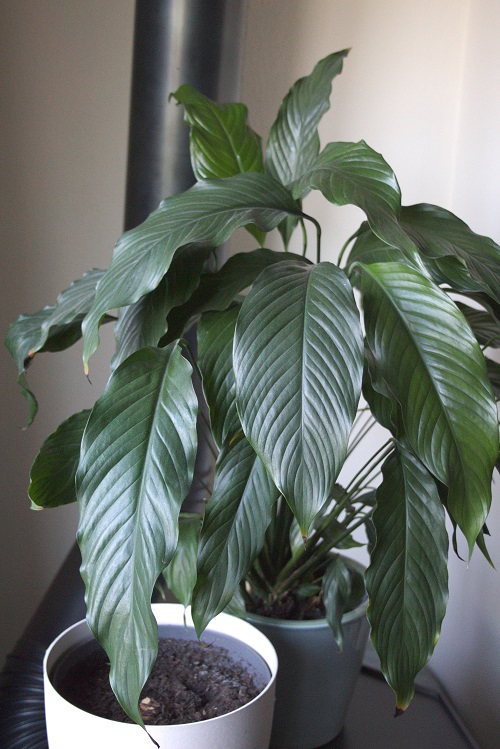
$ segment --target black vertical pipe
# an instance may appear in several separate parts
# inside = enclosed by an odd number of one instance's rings
[[[189,83],[210,98],[221,101],[235,99],[238,90],[244,5],[243,0],[137,0],[135,24],[125,219],[125,228],[130,229],[142,222],[164,197],[180,192],[191,186],[194,180],[189,157],[189,132],[182,118],[182,111],[168,96],[184,83]],[[213,467],[213,458],[206,442],[206,429],[200,417],[198,425],[198,448],[193,485],[183,506],[184,511],[198,511],[206,498],[206,489]],[[208,415],[201,391],[201,383],[195,381],[200,407]],[[196,349],[196,336],[191,332],[187,337],[192,349]]]
[[[187,189],[194,182],[189,159],[188,128],[182,123],[182,112],[168,96],[182,84],[189,83],[210,98],[217,100],[230,100],[236,98],[239,79],[240,53],[244,4],[242,0],[137,0],[135,23],[125,221],[125,229],[132,228],[143,221],[164,197]]]

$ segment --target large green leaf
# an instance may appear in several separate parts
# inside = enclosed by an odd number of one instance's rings
[[[190,126],[190,142],[191,162],[196,178],[200,180],[216,177],[228,177],[244,172],[263,172],[263,165],[261,139],[247,124],[247,107],[241,103],[218,104],[201,94],[188,84],[184,84],[172,96],[184,107],[186,123]]]
[[[450,212],[437,206],[426,204],[420,204],[403,208],[401,214],[401,222],[406,231],[415,241],[423,254],[437,262],[443,281],[460,290],[469,291],[479,290],[486,291],[495,301],[500,302],[500,247],[487,237],[476,234],[462,221]]]
[[[296,204],[286,189],[266,174],[249,173],[223,179],[201,181],[184,193],[168,198],[139,226],[124,234],[116,246],[111,265],[98,284],[95,301],[83,324],[84,346],[84,367],[88,367],[88,360],[99,344],[98,328],[101,318],[109,310],[132,304],[157,287],[167,271],[176,250],[189,243],[212,248],[225,242],[237,228],[253,222],[262,230],[271,230],[288,214],[301,214]]]
[[[233,344],[234,332],[240,307],[238,305],[221,312],[212,312],[203,314],[198,327],[198,362],[202,375],[204,393],[210,410],[211,429],[216,444],[220,450],[225,442],[241,428],[236,407],[236,386],[232,363]]]
[[[307,535],[311,521],[330,495],[345,456],[349,434],[356,412],[361,387],[363,346],[358,313],[350,284],[342,271],[330,263],[308,266],[293,260],[286,260],[261,272],[242,305],[236,328],[233,358],[237,389],[238,410],[245,434],[262,460],[296,515],[303,535]]]
[[[158,577],[170,560],[176,548],[180,506],[191,485],[196,449],[196,423],[197,401],[191,379],[191,367],[174,343],[164,349],[146,348],[135,353],[116,369],[105,390],[94,407],[84,434],[77,478],[77,492],[80,514],[78,538],[82,554],[82,573],[86,586],[87,617],[92,631],[107,653],[111,664],[110,681],[117,697],[127,714],[138,723],[143,724],[138,708],[139,693],[151,670],[157,651],[157,627],[150,607],[152,590]]]
[[[400,190],[394,173],[383,157],[368,146],[363,140],[357,143],[331,143],[326,146],[309,169],[291,186],[292,194],[297,197],[303,194],[306,189],[319,189],[326,199],[337,205],[352,204],[362,209],[365,213],[372,231],[384,242],[402,251],[417,267],[422,265],[416,245],[400,225],[399,219],[401,200]]]
[[[33,503],[39,507],[55,507],[76,501],[75,477],[80,455],[80,448],[84,430],[91,410],[85,410],[72,416],[61,424],[56,431],[44,441],[31,469],[30,478],[29,495]]]
[[[272,509],[279,495],[264,466],[246,439],[242,434],[239,439],[222,451],[217,461],[214,491],[207,504],[201,535],[198,565],[198,579],[193,593],[192,616],[199,636],[212,618],[223,610],[232,598],[241,580],[245,576],[264,543],[265,533],[271,519]]]
[[[396,695],[397,710],[405,710],[413,696],[415,676],[431,656],[438,638],[447,603],[447,537],[444,511],[434,480],[416,458],[400,448],[389,457],[383,467],[383,481],[377,492],[377,506],[372,518],[375,526],[377,540],[365,578],[370,601],[368,615],[372,630],[372,641],[380,658],[382,671]]]
[[[287,258],[294,258],[301,262],[309,263],[306,259],[294,254],[273,251],[265,248],[260,248],[253,251],[236,254],[230,257],[218,271],[202,273],[199,285],[187,303],[173,309],[168,318],[169,331],[167,336],[180,337],[186,328],[195,321],[201,313],[216,310],[223,311],[234,301],[238,294],[251,285],[263,269]]]
[[[341,73],[344,59],[350,50],[343,50],[329,55],[317,63],[311,74],[298,80],[291,88],[281,104],[276,121],[272,125],[266,146],[266,169],[284,185],[289,185],[309,169],[319,153],[320,143],[317,127],[324,113],[328,110],[333,78]]]
[[[462,314],[448,296],[418,271],[402,263],[382,263],[357,267],[364,306],[367,341],[374,358],[375,365],[393,397],[400,403],[406,437],[415,453],[433,475],[449,487],[449,511],[466,537],[471,553],[477,536],[483,525],[491,502],[491,474],[498,452],[498,431],[496,407],[486,373],[484,358],[471,330]]]

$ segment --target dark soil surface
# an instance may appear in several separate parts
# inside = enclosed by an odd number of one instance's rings
[[[225,648],[215,646],[203,647],[197,641],[165,638],[160,640],[158,657],[152,672],[141,694],[140,707],[144,722],[149,725],[190,723],[215,717],[231,712],[255,698],[264,688],[263,684],[256,685],[254,678],[245,668],[244,664],[234,661]],[[128,723],[132,722],[120,707],[109,685],[109,665],[105,652],[97,649],[83,661],[71,667],[66,674],[62,683],[57,683],[57,689],[69,702],[97,716]]]
[[[253,597],[251,601],[247,601],[246,608],[248,612],[271,618],[286,620],[313,620],[325,618],[326,614],[325,608],[322,599],[318,597],[311,598],[306,600],[298,599],[291,593],[273,602],[271,605],[259,598]]]

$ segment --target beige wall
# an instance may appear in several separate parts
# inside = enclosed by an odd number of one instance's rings
[[[476,229],[500,240],[500,148],[498,144],[500,54],[497,41],[500,13],[498,0],[248,0],[242,91],[242,99],[251,105],[253,126],[265,134],[273,119],[280,99],[294,79],[310,71],[319,58],[334,50],[352,46],[342,77],[335,81],[332,108],[322,127],[323,140],[364,140],[382,153],[398,174],[405,203],[434,202],[458,212]],[[0,59],[1,70],[2,258],[1,328],[3,336],[9,320],[53,301],[60,290],[89,267],[106,265],[122,224],[133,12],[133,0],[10,0],[2,4]],[[91,403],[104,381],[106,369],[94,363],[92,387],[83,379],[78,346],[74,353],[43,357],[32,366],[31,383],[40,395],[41,414],[29,432],[20,431],[27,410],[16,386],[14,368],[4,349],[0,353],[1,444],[0,601],[0,656],[10,649],[72,542],[76,525],[74,508],[31,513],[25,492],[29,467],[41,440],[67,415]],[[477,554],[468,571],[462,563],[452,561],[450,611],[432,663],[485,749],[493,749],[499,685],[499,578]],[[334,258],[347,233],[362,217],[355,208],[336,209],[316,197],[307,208],[323,221],[325,254]],[[500,557],[498,501],[490,525],[497,533],[490,544],[497,563]]]
[[[0,75],[1,227],[1,339],[5,336],[8,324],[22,312],[29,312],[54,302],[58,293],[91,266],[105,267],[122,227],[134,0],[9,0],[2,4],[0,27]],[[66,417],[92,403],[105,380],[106,368],[94,366],[91,387],[83,377],[79,347],[72,354],[42,355],[34,363],[29,379],[40,400],[40,414],[29,431],[20,431],[27,419],[27,407],[17,387],[15,368],[4,346],[0,347],[1,470],[0,569],[0,660],[11,649],[74,540],[76,525],[75,506],[32,513],[27,496],[29,469],[42,440]]]

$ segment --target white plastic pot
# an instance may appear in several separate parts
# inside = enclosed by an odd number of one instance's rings
[[[247,622],[226,614],[220,614],[210,623],[203,640],[226,648],[236,656],[269,675],[269,681],[263,691],[249,703],[228,714],[195,723],[148,727],[148,732],[160,745],[161,749],[268,749],[272,725],[277,667],[277,654],[267,637]],[[122,749],[153,749],[153,744],[143,729],[136,725],[122,723],[94,716],[70,704],[55,689],[50,677],[56,663],[68,650],[92,640],[92,636],[86,622],[82,621],[64,631],[48,648],[44,660],[45,707],[49,749],[108,749],[113,746]],[[159,626],[160,637],[185,637],[184,610],[180,604],[154,604],[153,611]],[[196,638],[188,611],[187,623],[192,636]]]

